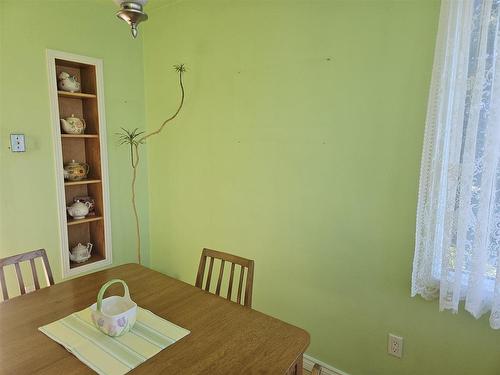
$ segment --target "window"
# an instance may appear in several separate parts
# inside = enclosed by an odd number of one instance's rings
[[[412,282],[412,296],[420,295],[427,299],[439,298],[441,310],[447,309],[457,313],[460,301],[465,299],[465,309],[477,318],[490,311],[490,325],[496,329],[500,328],[500,97],[500,0],[444,0],[442,4],[428,108],[421,170],[417,222],[416,242]]]

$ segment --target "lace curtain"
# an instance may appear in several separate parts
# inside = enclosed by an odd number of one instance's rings
[[[421,170],[417,219],[416,243],[412,281],[412,296],[419,295],[427,299],[439,298],[440,310],[451,310],[457,312],[461,300],[465,300],[465,309],[477,318],[490,311],[490,326],[495,329],[500,329],[500,93],[500,31],[499,0],[442,0],[441,11],[428,108]]]

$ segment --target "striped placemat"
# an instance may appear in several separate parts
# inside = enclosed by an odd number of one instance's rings
[[[126,373],[191,332],[153,314],[149,311],[138,307],[136,323],[130,331],[119,337],[110,337],[100,331],[92,324],[90,308],[72,314],[59,320],[39,328],[39,330],[55,341],[62,345],[82,362],[99,374],[106,375],[118,375]]]

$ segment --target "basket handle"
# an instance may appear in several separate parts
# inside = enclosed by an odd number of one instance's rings
[[[123,285],[124,289],[124,295],[123,297],[129,300],[130,300],[130,296],[128,287],[126,283],[123,280],[119,279],[112,279],[103,285],[99,291],[97,298],[97,311],[101,312],[102,302],[103,297],[105,292],[109,286],[116,283],[120,283]]]

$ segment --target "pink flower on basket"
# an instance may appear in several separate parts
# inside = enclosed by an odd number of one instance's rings
[[[124,327],[127,323],[127,317],[122,317],[118,319],[117,323],[119,327]]]
[[[108,333],[108,335],[113,336],[115,336],[117,333],[117,327],[115,325],[111,325],[109,328]]]

